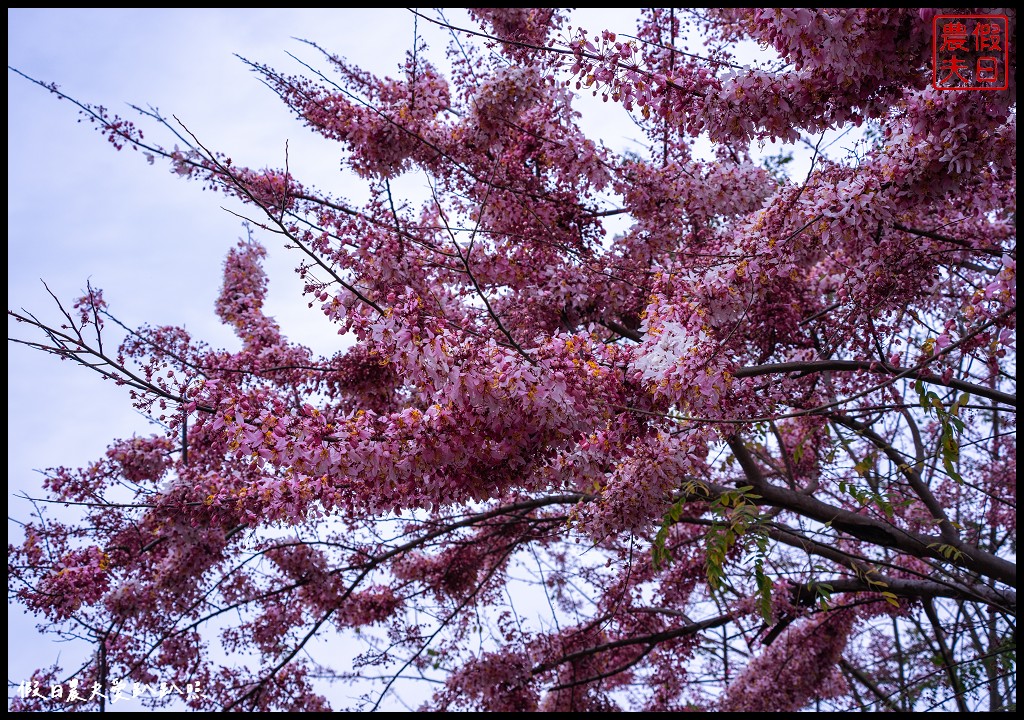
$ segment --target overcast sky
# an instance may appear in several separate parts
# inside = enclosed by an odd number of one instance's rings
[[[413,16],[405,10],[157,9],[8,9],[8,64],[30,76],[58,84],[67,95],[130,115],[127,103],[156,106],[166,115],[176,115],[206,146],[228,153],[238,165],[282,166],[286,140],[292,172],[300,180],[357,199],[363,188],[337,184],[338,148],[307,131],[233,54],[298,73],[302,70],[285,52],[317,64],[317,53],[292,38],[306,38],[376,73],[393,74],[413,40]],[[76,108],[9,71],[8,88],[8,306],[57,322],[57,311],[41,280],[62,300],[72,303],[88,282],[103,289],[111,310],[130,326],[144,323],[182,325],[213,345],[233,347],[233,336],[220,326],[213,312],[224,254],[244,232],[239,219],[221,208],[232,203],[170,173],[166,166],[149,166],[140,153],[113,150],[89,124],[77,122]],[[8,518],[27,519],[31,508],[18,494],[38,495],[41,477],[33,470],[57,466],[79,467],[99,458],[112,439],[151,432],[144,418],[133,411],[125,392],[84,369],[8,342]],[[290,338],[327,353],[340,343],[332,328],[304,306],[294,272],[295,257],[263,237],[270,253],[268,314],[277,318]],[[74,667],[83,649],[57,645],[35,634],[33,619],[9,605],[9,681],[16,683],[62,656],[64,668]],[[631,9],[577,15],[587,29],[635,30]],[[609,146],[623,145],[631,128],[619,110],[616,130],[600,130]],[[27,327],[9,324],[9,336],[36,339]],[[16,523],[9,522],[9,541],[20,538]],[[159,142],[172,142],[154,130],[146,134]],[[438,36],[421,20],[420,35]],[[434,40],[432,50],[443,51],[444,40]]]

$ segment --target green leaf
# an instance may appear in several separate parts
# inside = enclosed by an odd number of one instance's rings
[[[949,476],[959,485],[963,485],[964,481],[962,477],[955,468],[951,460],[947,458],[943,458],[943,466]]]
[[[755,564],[755,578],[758,590],[758,604],[759,610],[765,622],[770,622],[772,613],[771,596],[771,592],[773,585],[771,581],[763,571],[763,567],[761,563]]]
[[[795,463],[800,463],[800,462],[804,454],[803,440],[793,449],[793,459]]]

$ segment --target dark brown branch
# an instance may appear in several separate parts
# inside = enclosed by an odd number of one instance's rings
[[[947,598],[974,602],[983,601],[1004,610],[1015,612],[1016,606],[1016,593],[1008,590],[996,591],[984,586],[970,587],[924,579],[899,578],[873,572],[871,577],[875,585],[859,577],[842,577],[815,581],[804,585],[799,585],[794,588],[794,600],[800,604],[813,604],[814,598],[819,595],[818,589],[827,589],[833,594],[852,592],[878,592],[883,590],[904,598],[921,600],[927,602],[934,598]]]
[[[922,370],[904,369],[880,362],[845,360],[821,360],[819,361],[798,361],[752,366],[736,369],[733,374],[737,378],[761,376],[771,374],[799,373],[803,375],[817,372],[834,371],[865,371],[877,373],[884,373],[921,380],[930,384],[937,384],[991,399],[1016,408],[1015,395],[1002,392],[979,385],[956,379],[945,381],[940,377]]]
[[[969,712],[965,699],[965,692],[959,676],[956,671],[956,665],[951,652],[945,640],[945,635],[931,599],[924,601],[924,610],[932,626],[935,640],[938,646],[943,662],[946,673],[954,692],[953,696],[960,712],[965,713]]]
[[[622,638],[568,654],[556,659],[543,662],[537,665],[531,670],[531,674],[538,675],[551,670],[562,664],[617,648],[635,645],[646,645],[662,643],[669,640],[694,634],[701,631],[724,625],[734,619],[733,613],[727,613],[715,617],[692,623],[670,630],[641,636]]]
[[[900,712],[901,710],[892,700],[889,695],[883,692],[866,673],[850,663],[845,658],[841,657],[839,663],[842,669],[846,671],[873,694],[877,699],[889,709],[894,712]]]
[[[985,248],[977,248],[969,242],[961,239],[955,238],[932,231],[909,227],[898,223],[893,224],[894,229],[910,234],[956,245],[975,252],[979,252],[998,257],[1003,254],[1000,250]]]
[[[853,430],[883,451],[907,479],[911,487],[928,509],[934,519],[938,521],[943,539],[949,545],[962,551],[959,534],[951,523],[942,506],[925,483],[915,466],[908,463],[906,458],[868,425],[843,415],[829,415],[835,422]]]
[[[613,320],[601,320],[599,324],[626,338],[638,343],[642,341],[643,337],[638,331],[632,330]]]
[[[853,537],[880,547],[890,547],[917,557],[928,557],[974,571],[1016,588],[1016,564],[971,545],[963,544],[966,550],[962,556],[952,559],[945,557],[939,549],[943,542],[942,538],[902,529],[867,516],[830,505],[813,497],[768,483],[753,457],[739,438],[734,435],[726,439],[738,461],[747,480],[761,497],[759,504],[786,509],[830,526]]]

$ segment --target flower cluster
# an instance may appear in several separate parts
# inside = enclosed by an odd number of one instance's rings
[[[214,312],[240,339],[237,349],[212,349],[179,327],[129,329],[120,345],[105,340],[117,327],[100,291],[90,288],[56,329],[28,314],[10,313],[45,336],[35,347],[81,363],[122,385],[161,428],[151,437],[114,441],[98,463],[46,473],[46,500],[75,505],[79,520],[56,520],[42,508],[9,550],[11,594],[69,634],[88,627],[102,647],[103,670],[153,683],[146,662],[184,676],[205,694],[182,699],[193,709],[324,710],[313,686],[320,675],[379,683],[385,696],[412,669],[440,686],[431,710],[602,712],[619,708],[801,711],[817,701],[847,711],[860,702],[845,676],[909,709],[937,682],[928,627],[956,664],[1009,678],[1015,611],[1015,93],[942,93],[928,86],[932,12],[898,8],[647,10],[634,36],[574,31],[557,40],[568,16],[548,8],[471,9],[490,38],[482,50],[454,32],[447,76],[417,44],[395,77],[376,77],[327,52],[322,59],[337,76],[293,77],[256,63],[248,64],[301,120],[330,142],[370,194],[359,206],[274,169],[253,170],[197,147],[159,147],[101,108],[81,105],[109,138],[167,161],[172,171],[241,200],[302,252],[303,303],[336,327],[341,343],[323,357],[293,342],[266,310],[265,247],[250,234],[228,252]],[[647,143],[618,154],[583,131],[574,92],[586,87],[630,111]],[[809,168],[793,180],[757,158],[755,144],[771,139],[807,145]],[[366,650],[343,670],[319,665],[313,640],[327,631],[364,639]],[[844,158],[811,136],[867,123],[872,131]],[[396,177],[416,170],[427,180],[429,198],[402,200]],[[742,66],[728,49],[739,40],[756,42],[773,57]],[[998,702],[999,682],[987,693],[944,688],[952,702]],[[707,36],[705,48],[691,50],[691,29]],[[220,644],[198,631],[217,626]]]

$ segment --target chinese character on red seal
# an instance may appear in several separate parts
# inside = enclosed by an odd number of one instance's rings
[[[957,22],[950,22],[942,25],[942,43],[940,50],[944,52],[952,52],[957,50],[966,51],[967,35],[966,27],[963,23]]]
[[[1008,18],[1004,15],[936,15],[933,20],[933,87],[940,90],[1004,90],[1008,88]]]

